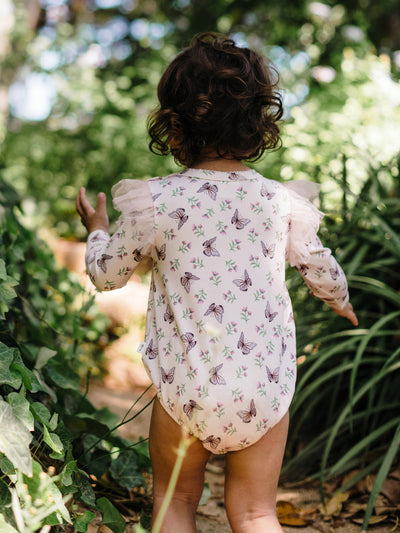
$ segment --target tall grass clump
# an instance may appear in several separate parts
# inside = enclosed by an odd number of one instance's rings
[[[349,328],[346,322],[316,300],[309,298],[299,277],[295,277],[291,287],[296,315],[299,361],[297,390],[291,409],[291,429],[288,446],[288,458],[283,472],[289,476],[319,478],[321,482],[351,471],[356,472],[341,490],[346,490],[370,473],[377,474],[364,519],[364,530],[368,524],[377,495],[398,455],[400,443],[400,398],[399,389],[400,367],[400,207],[398,170],[399,160],[385,167],[372,169],[359,194],[355,195],[347,188],[346,179],[338,180],[342,188],[342,207],[336,215],[327,217],[322,232],[324,243],[332,249],[348,277],[351,300],[359,320],[359,328]]]

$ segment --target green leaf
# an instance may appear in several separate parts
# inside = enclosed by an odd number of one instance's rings
[[[46,367],[46,370],[50,378],[55,385],[64,389],[74,389],[78,390],[80,383],[80,379],[79,375],[69,368],[69,367],[65,362],[57,361],[56,362],[53,358]]]
[[[57,353],[57,351],[51,349],[46,347],[40,347],[35,366],[35,369],[40,369],[44,366],[45,366],[49,359],[53,358]]]
[[[19,533],[18,530],[13,527],[7,522],[6,521],[4,515],[0,513],[0,531],[3,533]]]
[[[16,478],[15,467],[11,462],[5,455],[1,455],[0,458],[0,468],[1,472],[11,479],[11,481],[15,482]]]
[[[14,392],[7,395],[7,401],[11,406],[14,414],[17,419],[30,431],[34,431],[34,418],[30,410],[30,403],[25,397],[18,393]]]
[[[139,471],[138,472],[137,456],[134,450],[128,450],[126,451],[122,450],[118,458],[113,460],[110,466],[110,472],[112,476],[119,485],[130,490],[145,483],[143,477]]]
[[[21,385],[21,380],[19,377],[17,378],[11,374],[10,367],[12,363],[14,358],[14,354],[17,349],[8,347],[4,343],[0,342],[0,384],[10,384],[13,388],[17,388]]]
[[[8,458],[13,464],[17,468],[28,476],[32,475],[32,461],[29,446],[32,439],[32,435],[20,421],[15,416],[10,405],[0,398],[0,427],[8,429],[0,431],[0,449]]]
[[[95,507],[96,497],[92,486],[89,478],[86,473],[80,471],[75,473],[75,483],[79,490],[79,495],[77,496],[82,502],[90,507]]]
[[[31,404],[30,408],[35,419],[42,423],[43,425],[48,426],[50,421],[51,416],[50,412],[46,406],[39,402],[35,402]]]
[[[48,446],[50,446],[57,454],[61,454],[63,452],[64,448],[64,447],[59,436],[55,433],[50,433],[47,428],[45,424],[43,427],[44,433],[44,440]]]
[[[96,506],[101,512],[104,525],[108,527],[115,533],[124,533],[126,526],[125,520],[119,512],[111,502],[107,498],[103,497],[96,501]]]
[[[72,460],[65,464],[65,465],[63,469],[60,474],[60,479],[64,486],[70,486],[73,482],[73,473],[78,470],[77,469],[77,462],[76,460]]]
[[[81,515],[75,520],[74,524],[75,530],[81,533],[85,533],[91,520],[93,520],[96,516],[96,514],[90,511],[86,511],[83,515]]]

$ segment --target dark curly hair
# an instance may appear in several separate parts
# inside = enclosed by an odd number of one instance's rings
[[[149,144],[151,152],[161,155],[172,153],[176,161],[185,166],[196,164],[211,154],[228,159],[254,161],[260,158],[265,150],[276,148],[281,144],[278,122],[283,114],[282,100],[277,88],[278,77],[275,69],[268,67],[260,56],[250,49],[237,47],[233,40],[205,32],[195,37],[190,47],[179,53],[167,68],[158,85],[159,106],[149,115],[148,129],[151,140]]]

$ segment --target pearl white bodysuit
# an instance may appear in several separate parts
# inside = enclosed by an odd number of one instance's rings
[[[205,447],[215,453],[237,450],[254,443],[282,418],[288,409],[295,389],[296,369],[295,329],[291,304],[285,281],[285,260],[296,266],[314,295],[327,302],[331,307],[342,308],[348,301],[347,282],[342,270],[327,248],[323,248],[316,232],[323,215],[308,199],[315,191],[312,183],[295,181],[285,185],[263,177],[255,171],[227,172],[188,169],[183,172],[145,181],[123,180],[113,187],[114,207],[121,212],[117,230],[112,236],[99,230],[89,234],[86,259],[88,272],[94,284],[103,291],[123,287],[137,266],[148,257],[152,263],[152,279],[148,308],[145,341],[141,350],[144,364],[156,388],[161,404],[173,419],[202,441]]]

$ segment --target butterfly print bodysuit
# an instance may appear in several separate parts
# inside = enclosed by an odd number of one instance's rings
[[[140,263],[151,258],[152,273],[145,339],[141,349],[144,364],[156,388],[160,403],[173,419],[202,441],[205,447],[215,453],[237,450],[254,443],[281,419],[288,409],[294,392],[296,373],[295,329],[291,304],[285,281],[285,259],[298,269],[313,294],[335,308],[342,308],[348,300],[347,283],[342,270],[327,248],[323,247],[316,233],[323,215],[307,198],[316,193],[311,183],[295,181],[285,185],[265,178],[253,170],[235,173],[188,169],[183,172],[145,181],[122,180],[113,187],[114,207],[122,212],[116,232],[110,237],[108,233],[98,230],[89,235],[86,259],[88,272],[94,284],[102,290],[110,290],[123,286]]]

